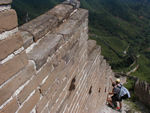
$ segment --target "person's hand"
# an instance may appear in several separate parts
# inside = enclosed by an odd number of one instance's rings
[[[111,75],[110,78],[111,82],[113,82]]]

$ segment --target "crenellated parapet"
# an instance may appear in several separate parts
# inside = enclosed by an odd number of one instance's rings
[[[109,77],[114,75],[111,68],[106,62],[101,54],[101,48],[97,46],[95,41],[88,40],[88,11],[84,9],[78,9],[74,10],[72,6],[63,4],[58,5],[49,11],[33,20],[19,27],[18,31],[17,17],[16,13],[10,6],[12,0],[0,0],[0,61],[0,113],[70,113],[98,113],[103,104],[105,103],[110,84]]]

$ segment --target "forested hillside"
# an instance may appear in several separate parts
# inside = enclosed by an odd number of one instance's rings
[[[131,75],[135,75],[144,80],[146,80],[150,82],[150,75],[149,77],[150,71],[150,16],[150,1],[148,0],[81,0],[81,7],[89,10],[89,35],[91,39],[94,39],[98,41],[96,42],[102,46],[102,53],[107,60],[111,65],[114,70],[117,71],[126,73],[137,67],[138,67],[138,70],[134,73]],[[45,12],[51,8],[55,5],[63,1],[64,0],[13,0],[13,6],[17,11],[19,18],[19,23],[22,24],[26,21],[26,19],[30,20],[41,14]]]
[[[137,67],[139,67],[137,71],[131,75],[135,75],[144,80],[146,80],[150,82],[150,75],[149,77],[150,71],[150,18],[150,1],[145,0],[96,0],[92,1],[88,0],[82,0],[82,3],[83,7],[89,9],[90,17],[89,15],[90,23],[90,38],[97,40],[98,44],[102,45],[102,52],[105,57],[109,62],[114,70],[126,73]]]

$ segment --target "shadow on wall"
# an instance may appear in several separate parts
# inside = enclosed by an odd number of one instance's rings
[[[75,87],[76,77],[74,77],[71,82],[71,84],[69,88],[69,90],[70,92],[74,90],[75,90],[76,85]]]

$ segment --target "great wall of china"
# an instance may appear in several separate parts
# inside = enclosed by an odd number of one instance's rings
[[[18,28],[17,15],[15,10],[11,9],[12,0],[0,0],[0,70],[0,113],[98,113],[106,99],[110,84],[109,77],[114,75],[110,67],[103,58],[100,47],[96,45],[96,41],[88,40],[88,11],[84,9],[73,10],[73,7],[69,5],[60,4],[44,14]]]

